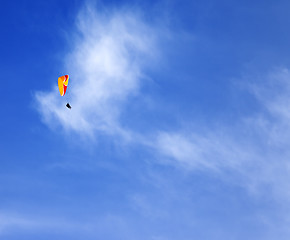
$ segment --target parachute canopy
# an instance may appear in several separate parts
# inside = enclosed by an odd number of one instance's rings
[[[66,92],[67,87],[68,85],[69,75],[65,75],[58,78],[58,84],[61,97],[62,96],[64,96]]]

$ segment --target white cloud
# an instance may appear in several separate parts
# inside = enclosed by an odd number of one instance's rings
[[[241,119],[231,126],[221,125],[219,129],[209,129],[201,133],[193,131],[190,133],[186,130],[162,132],[152,132],[147,134],[139,133],[123,128],[119,117],[131,97],[138,94],[144,78],[144,69],[148,63],[152,64],[153,59],[156,55],[156,41],[160,29],[147,25],[137,13],[123,10],[114,11],[104,14],[97,13],[94,9],[89,7],[79,14],[77,25],[79,30],[76,38],[74,34],[72,52],[63,57],[67,63],[66,68],[71,77],[69,88],[65,98],[60,97],[56,86],[49,92],[37,92],[35,96],[42,116],[45,123],[51,126],[59,124],[65,129],[71,129],[81,134],[94,135],[96,131],[112,135],[116,134],[129,139],[134,135],[137,142],[156,151],[162,157],[165,162],[191,170],[199,169],[220,172],[226,171],[243,177],[248,180],[241,183],[255,189],[264,184],[269,184],[278,192],[283,193],[282,189],[289,180],[289,167],[288,160],[290,156],[289,148],[290,136],[289,112],[290,100],[290,85],[288,80],[290,76],[288,69],[278,70],[266,76],[262,76],[260,81],[246,79],[247,82],[254,82],[249,89],[258,99],[262,108],[251,117]],[[65,109],[66,100],[71,102],[72,110]],[[155,138],[149,137],[155,134]]]
[[[128,226],[127,227],[128,223],[126,218],[120,216],[107,213],[103,215],[90,215],[90,218],[86,218],[85,220],[76,219],[71,217],[68,218],[63,216],[57,215],[53,216],[49,214],[40,215],[26,214],[16,214],[8,212],[0,212],[0,236],[12,236],[15,234],[21,234],[24,236],[27,234],[36,236],[46,234],[67,234],[70,236],[78,236],[93,237],[95,238],[104,234],[109,235],[130,235],[130,230]],[[112,226],[114,226],[114,232],[110,231]]]
[[[35,222],[19,217],[12,216],[6,215],[1,214],[0,219],[0,235],[8,231],[10,230],[8,229],[23,228],[29,228],[35,225]]]
[[[20,232],[24,233],[31,232],[36,233],[40,231],[47,230],[56,229],[60,230],[61,229],[65,231],[70,231],[74,230],[78,225],[78,228],[83,227],[85,224],[82,225],[71,222],[64,219],[47,217],[42,217],[35,215],[28,215],[16,213],[6,212],[1,211],[0,216],[0,235],[6,235],[15,234],[16,232]]]
[[[88,135],[94,135],[95,130],[109,134],[117,134],[125,137],[129,137],[129,131],[123,129],[119,119],[122,110],[129,98],[137,94],[139,90],[142,80],[144,80],[143,69],[149,60],[153,61],[151,57],[156,55],[156,50],[155,39],[158,33],[158,30],[148,26],[136,12],[121,10],[109,12],[102,14],[95,11],[96,10],[89,6],[79,14],[77,22],[78,34],[74,35],[71,33],[73,45],[72,51],[64,57],[67,71],[62,74],[69,74],[71,79],[67,91],[66,96],[60,97],[56,86],[49,92],[37,92],[35,96],[37,101],[38,109],[42,116],[45,123],[51,126],[59,124],[65,129],[71,129],[81,134]],[[66,101],[70,102],[73,107],[71,111],[65,108]]]
[[[247,158],[248,153],[239,148],[226,136],[219,135],[216,133],[211,134],[205,133],[208,135],[202,136],[195,134],[187,134],[179,132],[178,133],[174,132],[170,133],[160,132],[157,138],[157,148],[161,154],[165,155],[175,160],[185,168],[194,169],[210,169],[218,172],[221,168],[226,167],[237,169]]]
[[[166,163],[181,167],[190,171],[200,170],[216,172],[225,179],[230,176],[231,181],[235,179],[234,183],[245,186],[253,193],[271,194],[273,198],[290,201],[290,194],[284,189],[289,189],[290,185],[290,165],[289,161],[290,157],[290,74],[287,69],[280,69],[267,75],[261,77],[261,81],[256,79],[253,81],[246,79],[248,90],[255,95],[260,105],[260,109],[250,117],[246,117],[239,120],[231,125],[220,124],[218,129],[208,129],[202,132],[188,131],[184,130],[158,133],[156,139],[156,144],[152,145],[160,155]]]

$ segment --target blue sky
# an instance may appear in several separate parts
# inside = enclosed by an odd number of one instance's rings
[[[21,239],[105,239],[176,240],[199,239],[289,239],[290,169],[290,120],[290,70],[289,45],[290,3],[284,0],[266,1],[164,1],[25,1],[1,2],[0,13],[1,40],[0,49],[1,94],[0,149],[0,238],[8,240]],[[71,76],[66,96],[60,97],[57,87],[57,78],[65,73]],[[66,102],[70,102],[72,110],[65,108]]]

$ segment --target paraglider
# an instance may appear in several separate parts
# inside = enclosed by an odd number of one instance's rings
[[[67,88],[68,85],[69,75],[65,75],[58,78],[58,84],[60,95],[63,96],[65,95]],[[66,106],[67,108],[71,109],[71,107],[69,103],[67,103]]]

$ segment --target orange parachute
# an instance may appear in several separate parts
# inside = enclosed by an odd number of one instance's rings
[[[66,75],[59,77],[58,80],[59,91],[61,96],[64,96],[66,92],[68,84],[69,76],[70,75]]]

